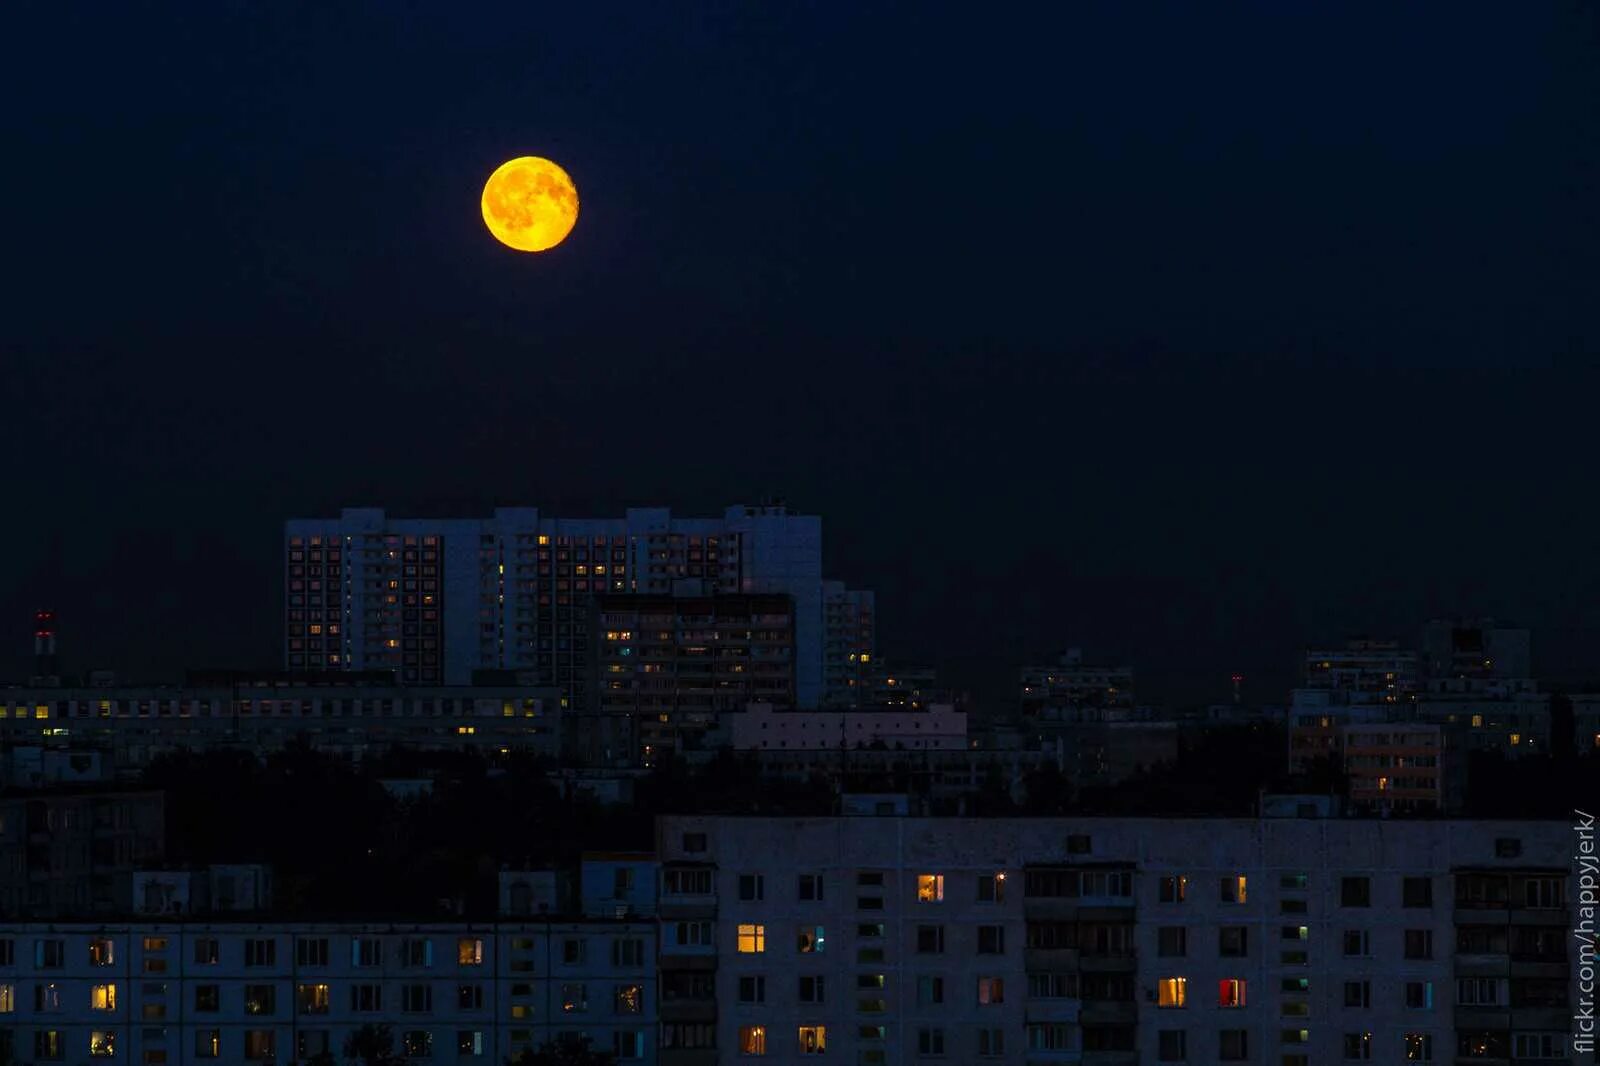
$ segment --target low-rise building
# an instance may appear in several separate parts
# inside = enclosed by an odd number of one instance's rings
[[[905,750],[965,750],[967,746],[967,714],[945,703],[921,708],[875,707],[852,710],[802,710],[778,707],[768,703],[751,703],[739,712],[724,715],[724,732],[731,747],[739,751],[782,750],[830,750],[874,748]]]

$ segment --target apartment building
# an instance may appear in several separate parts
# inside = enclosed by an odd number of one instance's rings
[[[591,597],[611,593],[668,595],[680,579],[702,580],[715,593],[778,593],[793,598],[796,636],[796,698],[813,707],[822,696],[823,595],[820,518],[793,514],[781,504],[729,507],[720,518],[683,518],[664,508],[629,508],[621,518],[559,518],[532,508],[499,508],[487,519],[395,519],[379,509],[346,509],[335,519],[290,520],[284,534],[285,611],[284,660],[287,669],[391,670],[402,684],[466,685],[477,669],[532,670],[540,682],[557,686],[570,709],[586,707],[590,695]]]
[[[111,791],[103,789],[52,789],[0,797],[0,918],[52,918],[69,915],[124,914],[131,908],[131,873],[140,867],[160,864],[165,854],[164,794],[152,791]]]
[[[724,717],[726,742],[736,751],[805,750],[834,751],[876,747],[907,751],[964,751],[967,747],[967,714],[946,703],[917,709],[890,706],[867,709],[810,711],[776,707],[769,703],[753,703]]]
[[[398,1054],[419,1062],[465,1060],[498,1064],[522,1049],[568,1033],[586,1035],[624,1062],[655,1061],[655,925],[645,920],[555,919],[491,924],[303,924],[223,922],[0,925],[0,1059],[22,1063],[130,1062],[152,1064],[266,1063],[304,1062],[327,1051],[341,1060],[345,1038],[368,1023],[390,1025]]]
[[[1112,720],[1129,716],[1134,708],[1133,675],[1130,667],[1101,665],[1085,661],[1081,648],[1068,649],[1054,664],[1024,666],[1021,670],[1020,703],[1024,722],[1031,724],[1050,722],[1071,723]]]
[[[553,756],[561,751],[563,717],[559,690],[519,684],[440,686],[399,686],[388,673],[279,675],[199,673],[182,686],[132,686],[0,689],[0,739],[13,745],[110,752],[113,770],[137,770],[159,754],[181,748],[242,747],[257,751],[277,751],[292,743],[305,743],[327,752],[357,757],[399,744],[426,749],[529,750]]]
[[[1351,639],[1342,647],[1309,649],[1305,654],[1304,688],[1341,693],[1344,703],[1370,703],[1395,705],[1414,702],[1421,683],[1418,653],[1402,648],[1396,640]]]
[[[890,816],[805,819],[666,817],[659,819],[663,1066],[742,1061],[971,1062],[1121,1064],[1246,1062],[1290,1066],[1343,1062],[1564,1062],[1576,967],[1567,950],[1573,894],[1568,826],[1555,823],[1301,819],[933,819],[892,816],[904,807],[885,803]]]
[[[648,763],[664,753],[698,747],[723,715],[758,700],[793,707],[795,699],[795,607],[791,597],[779,594],[705,595],[703,586],[694,593],[666,596],[605,594],[594,598],[594,717],[584,722],[590,757],[605,761],[617,758]]]
[[[876,654],[876,627],[875,594],[870,591],[849,589],[841,581],[824,581],[823,586],[824,634],[823,639],[823,690],[821,706],[828,708],[844,708],[860,706],[866,701],[863,696]]]

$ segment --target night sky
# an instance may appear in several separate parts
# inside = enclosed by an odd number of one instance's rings
[[[879,590],[881,648],[892,658],[935,661],[994,706],[1010,705],[1016,664],[1073,645],[1134,664],[1153,699],[1217,700],[1237,669],[1254,699],[1282,700],[1303,645],[1363,632],[1413,638],[1432,613],[1491,613],[1531,624],[1544,672],[1600,677],[1595,416],[1600,374],[1600,17],[1591,3],[961,3],[407,4],[15,4],[0,13],[1,356],[6,444],[0,666],[24,673],[31,609],[59,609],[66,663],[152,679],[195,665],[278,665],[281,520],[370,503],[405,513],[478,513],[511,502],[582,516],[650,503],[702,514],[773,493],[824,517],[829,571]],[[481,182],[504,158],[550,156],[578,182],[583,213],[566,244],[538,257],[493,242],[477,214]]]

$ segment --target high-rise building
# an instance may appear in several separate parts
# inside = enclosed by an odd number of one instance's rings
[[[681,579],[699,579],[714,593],[783,593],[793,599],[795,639],[795,699],[814,707],[822,695],[823,606],[820,517],[793,514],[782,504],[730,507],[720,518],[681,518],[665,508],[633,508],[617,519],[571,519],[548,516],[533,508],[501,508],[483,519],[398,519],[379,509],[347,509],[336,519],[290,520],[285,527],[285,664],[288,669],[392,670],[401,683],[462,685],[479,669],[531,671],[537,682],[558,686],[572,709],[586,708],[589,699],[592,597],[602,593],[667,595]]]
[[[868,682],[876,650],[875,597],[872,591],[849,589],[840,581],[825,581],[823,587],[824,633],[823,640],[823,667],[824,673],[822,706],[830,708],[856,707],[866,702],[863,691]]]
[[[597,623],[593,626],[594,713],[581,729],[586,756],[599,761],[623,760],[649,763],[662,752],[695,747],[723,715],[757,701],[792,707],[795,700],[795,622],[792,598],[784,594],[642,595],[607,593],[593,597]]]
[[[1055,664],[1024,666],[1021,671],[1021,708],[1024,721],[1031,723],[1048,722],[1072,723],[1126,718],[1134,707],[1132,670],[1128,667],[1099,665],[1085,662],[1081,649],[1073,648],[1062,655]]]

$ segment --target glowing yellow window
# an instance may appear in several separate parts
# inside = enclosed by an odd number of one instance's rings
[[[1471,724],[1473,728],[1482,728],[1484,720],[1482,714],[1475,714],[1471,716]]]
[[[1516,746],[1520,745],[1521,737],[1519,733],[1512,733],[1510,736],[1510,742],[1512,746]]]
[[[1224,1008],[1243,1008],[1246,1004],[1246,981],[1242,979],[1221,979],[1218,986],[1218,1006]]]
[[[1187,979],[1183,977],[1174,977],[1158,980],[1158,1006],[1162,1008],[1180,1008],[1186,1006],[1186,993]]]
[[[739,924],[737,931],[737,952],[742,953],[764,953],[765,947],[765,934],[764,925],[756,924]]]
[[[464,966],[477,966],[483,963],[484,952],[482,939],[474,938],[460,938],[458,942],[458,964]]]
[[[1242,904],[1246,902],[1247,894],[1247,876],[1239,875],[1221,879],[1221,902]]]
[[[751,1056],[764,1056],[766,1052],[766,1031],[764,1026],[756,1025],[741,1027],[739,1034],[739,1044],[740,1054]]]
[[[15,1012],[15,986],[3,983],[0,987],[0,1015]]]
[[[112,984],[99,984],[91,986],[91,1009],[98,1011],[114,1011],[116,1007],[116,986]]]
[[[115,1057],[115,1033],[108,1031],[95,1031],[90,1034],[89,1055],[93,1057]]]
[[[50,716],[50,710],[48,705],[40,704],[35,707],[34,717],[37,719],[48,719]]]
[[[800,1053],[806,1055],[820,1055],[825,1053],[826,1045],[826,1027],[821,1025],[813,1026],[800,1026],[798,1030]]]
[[[917,877],[917,896],[918,902],[937,902],[942,901],[944,892],[944,875],[932,874],[924,874]]]

